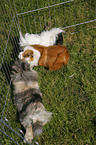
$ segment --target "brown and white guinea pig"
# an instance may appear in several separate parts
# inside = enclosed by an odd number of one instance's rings
[[[67,64],[69,60],[70,56],[68,51],[66,47],[59,44],[57,45],[50,46],[46,47],[41,45],[36,45],[26,46],[24,49],[24,51],[20,52],[19,57],[19,59],[27,61],[30,65],[32,67],[36,66],[38,65],[43,66],[48,69],[51,70],[57,70],[61,68],[62,66]]]

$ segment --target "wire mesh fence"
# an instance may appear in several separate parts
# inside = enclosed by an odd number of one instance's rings
[[[15,123],[17,119],[12,116],[12,114],[16,114],[16,109],[14,105],[14,108],[12,104],[11,91],[11,83],[10,79],[11,67],[12,64],[17,58],[19,50],[19,30],[20,32],[21,30],[22,34],[29,33],[40,33],[41,31],[49,29],[53,27],[60,27],[66,31],[67,32],[63,35],[67,35],[68,33],[73,34],[78,33],[81,31],[83,31],[96,28],[96,2],[93,0],[68,0],[70,1],[64,0],[45,0],[47,1],[41,0],[1,0],[1,24],[0,28],[1,32],[0,37],[1,41],[0,60],[0,92],[0,101],[1,119],[0,121],[1,129],[0,129],[2,137],[1,144],[5,144],[8,140],[9,144],[13,144],[12,143],[18,144],[20,143],[20,139],[23,139],[23,134],[19,128],[21,128],[21,126],[17,127]],[[18,137],[20,138],[18,141]]]

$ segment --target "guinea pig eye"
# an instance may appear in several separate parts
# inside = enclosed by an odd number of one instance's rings
[[[26,57],[29,57],[29,54],[26,54]]]
[[[25,57],[25,55],[22,56]]]
[[[25,55],[22,56],[24,57],[29,57],[29,54],[25,54]]]

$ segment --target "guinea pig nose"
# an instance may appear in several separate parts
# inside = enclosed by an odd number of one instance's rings
[[[33,54],[29,55],[32,57],[33,57]]]

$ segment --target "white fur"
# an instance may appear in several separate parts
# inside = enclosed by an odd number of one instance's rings
[[[20,46],[22,47],[30,45],[39,44],[39,45],[48,46],[53,45],[56,41],[57,35],[60,33],[65,32],[61,29],[59,28],[52,28],[52,29],[45,31],[44,31],[39,34],[32,34],[26,33],[24,37],[22,35],[20,31]]]
[[[43,110],[39,109],[38,111],[39,113],[31,115],[30,117],[33,121],[33,123],[35,123],[39,121],[39,122],[43,122],[43,126],[44,125],[48,122],[49,122],[51,117],[52,117],[52,113],[50,112],[46,112],[46,110]],[[42,117],[41,118],[41,116],[42,116]]]
[[[39,65],[38,64],[38,62],[40,58],[40,52],[32,47],[33,46],[26,46],[25,48],[24,46],[24,51],[19,53],[19,57],[18,55],[19,59],[20,59],[24,58],[22,56],[22,52],[23,54],[25,50],[32,50],[34,52],[33,56],[34,60],[33,61],[29,61],[29,57],[24,59],[26,61],[30,64],[31,67]]]
[[[18,57],[19,59],[23,59],[22,53],[23,55],[24,51],[23,51],[19,53]]]
[[[34,107],[34,111],[32,114],[31,109],[30,107],[30,110],[25,110],[29,112],[25,118],[24,119],[22,123],[23,124],[29,124],[27,123],[31,124],[31,122],[35,123],[38,122],[42,122],[43,124],[41,125],[45,125],[48,121],[49,122],[52,116],[52,113],[45,110],[45,109],[42,103],[40,103],[40,104],[39,103],[37,108]],[[40,105],[40,107],[38,106]],[[42,109],[41,107],[42,105]],[[35,104],[34,105],[35,107]],[[32,108],[33,110],[33,107]]]
[[[34,82],[28,82],[27,85],[24,81],[21,81],[17,82],[13,82],[15,89],[15,93],[21,93],[31,88],[39,89],[39,87],[38,82],[32,81]]]

